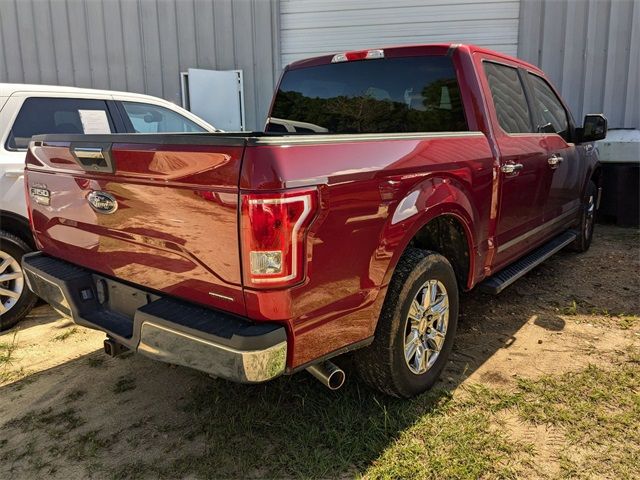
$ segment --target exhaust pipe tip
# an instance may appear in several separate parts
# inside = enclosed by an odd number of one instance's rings
[[[335,364],[329,361],[328,361],[307,367],[307,371],[315,377],[330,390],[337,390],[343,386],[346,378],[345,372]]]

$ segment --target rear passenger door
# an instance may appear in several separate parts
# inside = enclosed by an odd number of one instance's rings
[[[542,137],[534,133],[534,116],[530,109],[526,91],[523,81],[523,70],[503,59],[494,59],[485,54],[482,63],[487,85],[484,91],[490,91],[493,108],[489,105],[489,114],[492,120],[495,141],[499,154],[499,200],[495,238],[496,248],[494,267],[498,269],[528,251],[540,236],[535,234],[544,221],[544,208],[548,198],[550,185],[545,181],[548,168],[546,148],[542,142]]]
[[[549,225],[549,229],[556,233],[562,230],[566,227],[564,220],[571,221],[580,205],[580,192],[583,166],[574,144],[570,142],[573,128],[570,115],[560,99],[548,82],[543,78],[529,71],[527,78],[534,113],[536,134],[541,138],[542,144],[547,153],[546,182],[550,185],[549,195],[545,208],[544,219]]]

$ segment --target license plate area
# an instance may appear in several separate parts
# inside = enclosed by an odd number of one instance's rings
[[[134,319],[136,310],[155,300],[160,297],[144,291],[99,275],[92,274],[93,291],[97,308],[88,311],[84,314],[84,318],[95,327],[102,329],[109,335],[119,337],[122,344],[129,345],[125,343],[133,338],[134,330]]]
[[[136,310],[159,298],[160,297],[122,283],[94,274],[93,279],[96,295],[96,299],[101,308],[128,318],[128,319],[133,320]]]

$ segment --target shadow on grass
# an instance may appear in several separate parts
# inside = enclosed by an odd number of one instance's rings
[[[201,435],[206,447],[202,455],[187,455],[174,462],[167,470],[157,472],[179,477],[191,473],[204,477],[219,476],[244,477],[250,476],[267,477],[287,475],[306,478],[322,478],[352,475],[368,466],[402,431],[411,425],[423,414],[449,401],[451,395],[445,390],[434,391],[414,401],[403,401],[376,394],[354,380],[340,392],[330,392],[311,378],[304,375],[281,379],[266,386],[240,386],[220,382],[198,388],[191,399],[184,407],[191,419],[188,435]]]
[[[277,477],[330,478],[352,476],[366,469],[397,436],[422,416],[446,405],[452,397],[446,389],[437,389],[414,400],[393,399],[373,392],[353,378],[338,392],[330,391],[305,373],[258,385],[239,385],[179,367],[173,368],[134,355],[124,359],[112,359],[109,365],[91,366],[94,354],[90,354],[0,388],[0,396],[8,395],[35,403],[22,416],[7,417],[7,404],[0,408],[5,420],[0,422],[0,471],[11,475],[56,474],[63,475],[66,468],[81,468],[114,478],[218,478]],[[126,371],[133,388],[121,391],[114,387]],[[177,394],[164,399],[160,386],[166,387],[172,384]],[[56,421],[70,416],[78,420],[71,426]],[[87,452],[90,446],[91,455],[78,456],[77,452]],[[85,442],[90,436],[93,440],[88,448]],[[140,404],[152,405],[142,411]],[[152,380],[145,383],[143,376]]]

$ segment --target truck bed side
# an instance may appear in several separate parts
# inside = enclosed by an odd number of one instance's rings
[[[242,191],[271,190],[316,185],[320,193],[320,209],[307,238],[308,278],[304,284],[285,290],[269,291],[245,289],[247,312],[251,318],[265,320],[286,320],[290,326],[290,339],[295,345],[290,365],[299,366],[344,346],[367,341],[373,335],[388,282],[401,253],[419,229],[435,217],[444,214],[463,229],[468,241],[467,268],[461,283],[470,287],[482,274],[483,262],[475,262],[486,252],[492,194],[493,158],[486,136],[479,132],[379,135],[345,135],[261,138],[250,140],[244,158],[240,186]]]

